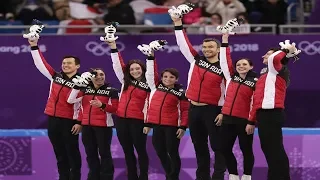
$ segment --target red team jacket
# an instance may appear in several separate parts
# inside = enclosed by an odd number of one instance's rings
[[[112,49],[111,57],[112,59],[113,64],[113,68],[115,72],[117,77],[122,84],[122,88],[120,94],[120,99],[117,111],[117,115],[120,117],[125,118],[130,118],[142,120],[145,120],[147,111],[148,101],[149,96],[151,91],[146,82],[139,81],[135,80],[132,80],[127,90],[123,91],[124,83],[124,69],[126,65],[125,65],[120,53],[119,53],[117,49]],[[158,73],[159,72],[155,71],[155,79],[158,79]]]
[[[49,97],[45,109],[45,115],[69,119],[77,119],[80,108],[80,103],[69,104],[67,101],[69,93],[74,86],[72,79],[73,77],[69,78],[62,72],[57,72],[49,65],[45,59],[37,46],[31,47],[31,52],[35,65],[40,72],[51,81],[50,88]]]
[[[74,88],[70,93],[68,99],[68,103],[81,102],[82,107],[81,116],[81,125],[86,125],[104,127],[111,127],[115,125],[112,118],[112,113],[115,113],[118,107],[118,91],[115,89],[106,85],[102,85],[98,90],[93,87],[89,86],[80,90]],[[100,100],[103,104],[102,108],[95,107],[90,105],[90,101],[96,99]]]
[[[230,49],[227,44],[223,43],[220,49],[220,64],[224,75],[227,81],[225,102],[222,109],[222,114],[227,115],[227,116],[224,116],[224,122],[228,121],[228,123],[238,123],[233,120],[243,119],[244,122],[247,122],[251,108],[251,104],[254,90],[255,90],[255,85],[257,80],[257,74],[252,71],[248,72],[245,79],[242,79],[239,74],[234,72],[232,66],[232,61],[230,53]],[[229,118],[228,116],[235,117],[237,118]],[[231,72],[229,70],[231,66]]]
[[[168,88],[161,83],[159,83],[154,79],[155,67],[154,58],[149,57],[147,61],[147,69],[146,76],[147,82],[151,90],[151,94],[150,97],[146,123],[154,124],[156,125],[175,126],[181,128],[185,130],[188,125],[188,115],[189,103],[185,96],[185,93],[181,85],[177,85],[173,88]]]
[[[284,104],[288,79],[288,75],[289,71],[288,72],[287,66],[282,65],[281,61],[286,55],[286,53],[282,51],[278,51],[269,56],[268,61],[268,67],[266,71],[262,74],[256,84],[255,90],[253,98],[253,107],[250,113],[249,121],[254,123],[256,120],[256,111],[260,109],[272,109],[279,108],[284,109]]]
[[[201,103],[204,103],[212,105],[222,106],[224,103],[225,83],[222,71],[219,62],[214,63],[210,63],[205,57],[199,55],[193,48],[187,37],[185,32],[182,26],[176,26],[175,29],[176,40],[181,52],[190,63],[190,68],[188,76],[188,85],[186,93],[186,97],[190,100]]]

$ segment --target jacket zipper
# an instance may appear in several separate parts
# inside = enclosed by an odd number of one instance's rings
[[[166,92],[166,94],[163,99],[162,103],[160,107],[159,121],[159,123],[157,124],[161,125],[161,118],[162,108],[167,95],[168,95],[168,92]]]
[[[56,114],[56,107],[59,100],[60,94],[63,88],[63,85],[61,85],[61,87],[59,91],[58,92],[56,101],[54,107],[54,113],[53,115],[55,118]]]
[[[89,114],[89,119],[88,117],[89,122],[88,120],[88,125],[91,125],[90,121],[91,123],[91,115],[92,105],[90,105]],[[96,95],[96,91],[92,98],[93,101]]]
[[[209,71],[206,70],[203,74],[202,81],[201,79],[200,86],[198,94],[198,101],[196,102],[200,103],[200,96],[201,92],[202,84],[204,80],[204,75]]]
[[[232,116],[232,112],[234,105],[236,99],[238,94],[239,89],[242,84],[242,82],[240,82],[237,88],[234,99],[233,100],[230,111],[230,116]],[[244,80],[243,79],[243,81],[244,81]]]
[[[128,117],[127,116],[127,112],[128,106],[131,100],[131,97],[133,92],[136,88],[135,86],[134,88],[130,93],[129,100],[127,102],[125,112],[124,118]]]

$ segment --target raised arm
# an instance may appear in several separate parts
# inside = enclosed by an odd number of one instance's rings
[[[156,87],[159,82],[159,80],[157,66],[156,64],[154,55],[150,56],[148,56],[146,64],[147,68],[147,69],[145,74],[147,83],[151,90],[157,89],[156,88]]]
[[[188,116],[189,104],[190,104],[188,100],[185,98],[184,98],[180,100],[179,108],[180,112],[180,121],[179,128],[186,130],[186,129],[188,126]]]
[[[124,74],[125,64],[123,60],[121,55],[116,46],[116,42],[114,41],[108,43],[111,49],[111,57],[113,65],[113,68],[116,75],[119,81],[123,84],[124,82]]]
[[[71,104],[73,104],[81,101],[84,95],[84,92],[79,89],[73,89],[69,92],[67,102]]]
[[[231,77],[234,73],[233,68],[231,56],[230,49],[228,46],[228,34],[224,34],[222,37],[222,46],[220,48],[220,54],[219,52],[220,60],[220,65],[225,78],[227,81],[231,79]]]
[[[102,104],[101,109],[106,112],[113,113],[115,113],[117,110],[119,102],[118,90],[114,89],[112,89],[110,99],[112,100],[108,102],[102,102]]]
[[[282,69],[283,65],[282,65],[281,61],[286,55],[288,51],[289,50],[283,49],[285,50],[280,50],[275,52],[269,56],[268,61],[268,68],[270,73],[278,74],[278,72]]]
[[[197,51],[193,48],[186,34],[185,30],[183,30],[183,26],[181,18],[175,19],[176,18],[172,18],[175,28],[175,33],[177,44],[178,45],[181,52],[187,60],[191,63],[195,61],[195,57],[198,55]]]
[[[35,41],[29,41],[29,43],[31,47],[31,54],[34,61],[34,63],[38,70],[46,77],[50,80],[52,80],[52,76],[55,74],[55,70],[49,65],[40,51],[38,47],[37,40]]]

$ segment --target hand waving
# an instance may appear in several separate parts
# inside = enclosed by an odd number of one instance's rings
[[[167,43],[167,41],[165,40],[154,40],[156,41],[152,41],[149,45],[149,46],[153,51],[157,51],[161,49],[164,49],[164,45],[168,44]]]
[[[285,49],[289,50],[289,54],[288,52],[286,56],[288,58],[292,58],[292,57],[296,59],[294,60],[296,60],[300,59],[298,58],[298,54],[302,53],[301,52],[301,50],[299,50],[296,48],[296,44],[294,42],[290,44],[290,40],[285,40],[284,42],[280,42],[279,44],[281,48],[281,49]]]

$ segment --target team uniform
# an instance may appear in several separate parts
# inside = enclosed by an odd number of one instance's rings
[[[146,82],[134,80],[132,80],[127,90],[123,90],[124,86],[124,71],[125,65],[123,60],[120,54],[117,49],[112,49],[111,57],[113,63],[113,67],[117,77],[122,84],[122,87],[120,95],[120,99],[117,111],[117,114],[119,118],[116,124],[117,135],[124,152],[127,167],[128,175],[129,180],[135,180],[138,178],[137,174],[136,159],[133,147],[135,147],[138,155],[138,159],[140,170],[140,175],[139,180],[143,180],[148,178],[148,171],[149,161],[147,153],[146,148],[147,135],[143,133],[143,128],[146,126],[144,121],[146,117],[148,103],[148,99],[151,91]],[[158,74],[156,70],[155,75],[155,79],[158,79]]]
[[[255,89],[255,85],[257,80],[257,74],[250,70],[246,75],[245,79],[241,78],[238,73],[229,68],[232,67],[232,61],[230,53],[230,49],[227,43],[223,43],[220,49],[220,64],[224,75],[227,81],[226,95],[225,102],[222,109],[223,119],[222,131],[223,133],[223,150],[229,174],[238,175],[237,166],[237,162],[235,157],[232,151],[235,141],[238,136],[239,140],[239,143],[244,159],[243,165],[244,169],[244,174],[251,175],[254,163],[254,156],[252,147],[253,139],[253,134],[247,136],[246,129],[247,124],[251,124],[254,125],[254,122],[248,121],[250,109],[251,111],[253,93]]]
[[[281,63],[282,59],[285,58],[287,52],[282,51],[278,51],[269,56],[268,61],[268,66],[265,72],[261,76],[257,82],[253,98],[253,107],[250,113],[249,120],[253,123],[257,122],[259,127],[258,131],[262,150],[266,158],[268,165],[268,180],[290,180],[289,169],[289,161],[283,145],[282,125],[283,125],[285,119],[284,104],[286,94],[287,84],[289,81],[289,71],[287,67]]]
[[[114,125],[112,117],[112,113],[115,113],[118,107],[118,91],[115,89],[106,85],[104,85],[97,89],[92,86],[89,86],[85,88],[77,88],[72,90],[68,98],[68,103],[81,102],[82,107],[81,116],[81,123],[83,127],[82,132],[82,141],[84,145],[87,158],[87,162],[89,167],[88,180],[96,180],[113,179],[114,172],[114,168],[111,153],[112,129]],[[95,107],[90,105],[90,101],[95,99],[99,99],[102,103],[101,108]]]
[[[31,46],[31,53],[35,64],[38,70],[46,77],[51,81],[50,88],[49,96],[47,102],[44,113],[48,116],[48,135],[56,156],[59,175],[59,180],[80,180],[81,176],[81,157],[79,149],[78,135],[73,135],[71,131],[72,127],[76,124],[80,124],[80,121],[78,121],[78,115],[80,108],[80,103],[69,104],[67,101],[68,95],[71,90],[74,86],[72,80],[76,75],[74,77],[68,78],[68,76],[62,72],[57,72],[49,65],[45,59],[37,46]]]
[[[210,157],[207,138],[209,134],[211,148],[215,153],[215,159],[213,179],[223,179],[225,169],[225,164],[223,155],[221,151],[221,128],[214,123],[215,119],[221,112],[221,108],[224,103],[225,82],[219,62],[214,63],[210,63],[204,56],[200,56],[193,48],[188,39],[184,31],[182,26],[175,26],[175,33],[178,45],[182,53],[190,63],[190,68],[188,76],[188,85],[186,93],[186,97],[190,100],[200,103],[205,103],[205,106],[196,106],[190,103],[189,116],[189,126],[191,138],[195,149],[198,167],[196,173],[197,179],[210,179]]]
[[[153,127],[153,131],[152,142],[155,149],[163,167],[166,173],[166,179],[178,180],[181,167],[181,161],[179,153],[179,149],[180,139],[177,138],[177,131],[180,127],[180,129],[186,130],[188,123],[188,113],[189,103],[185,96],[185,92],[181,85],[176,84],[174,88],[169,88],[160,83],[154,78],[155,68],[154,57],[148,57],[147,64],[146,79],[151,91],[146,123],[150,124],[151,127]]]

